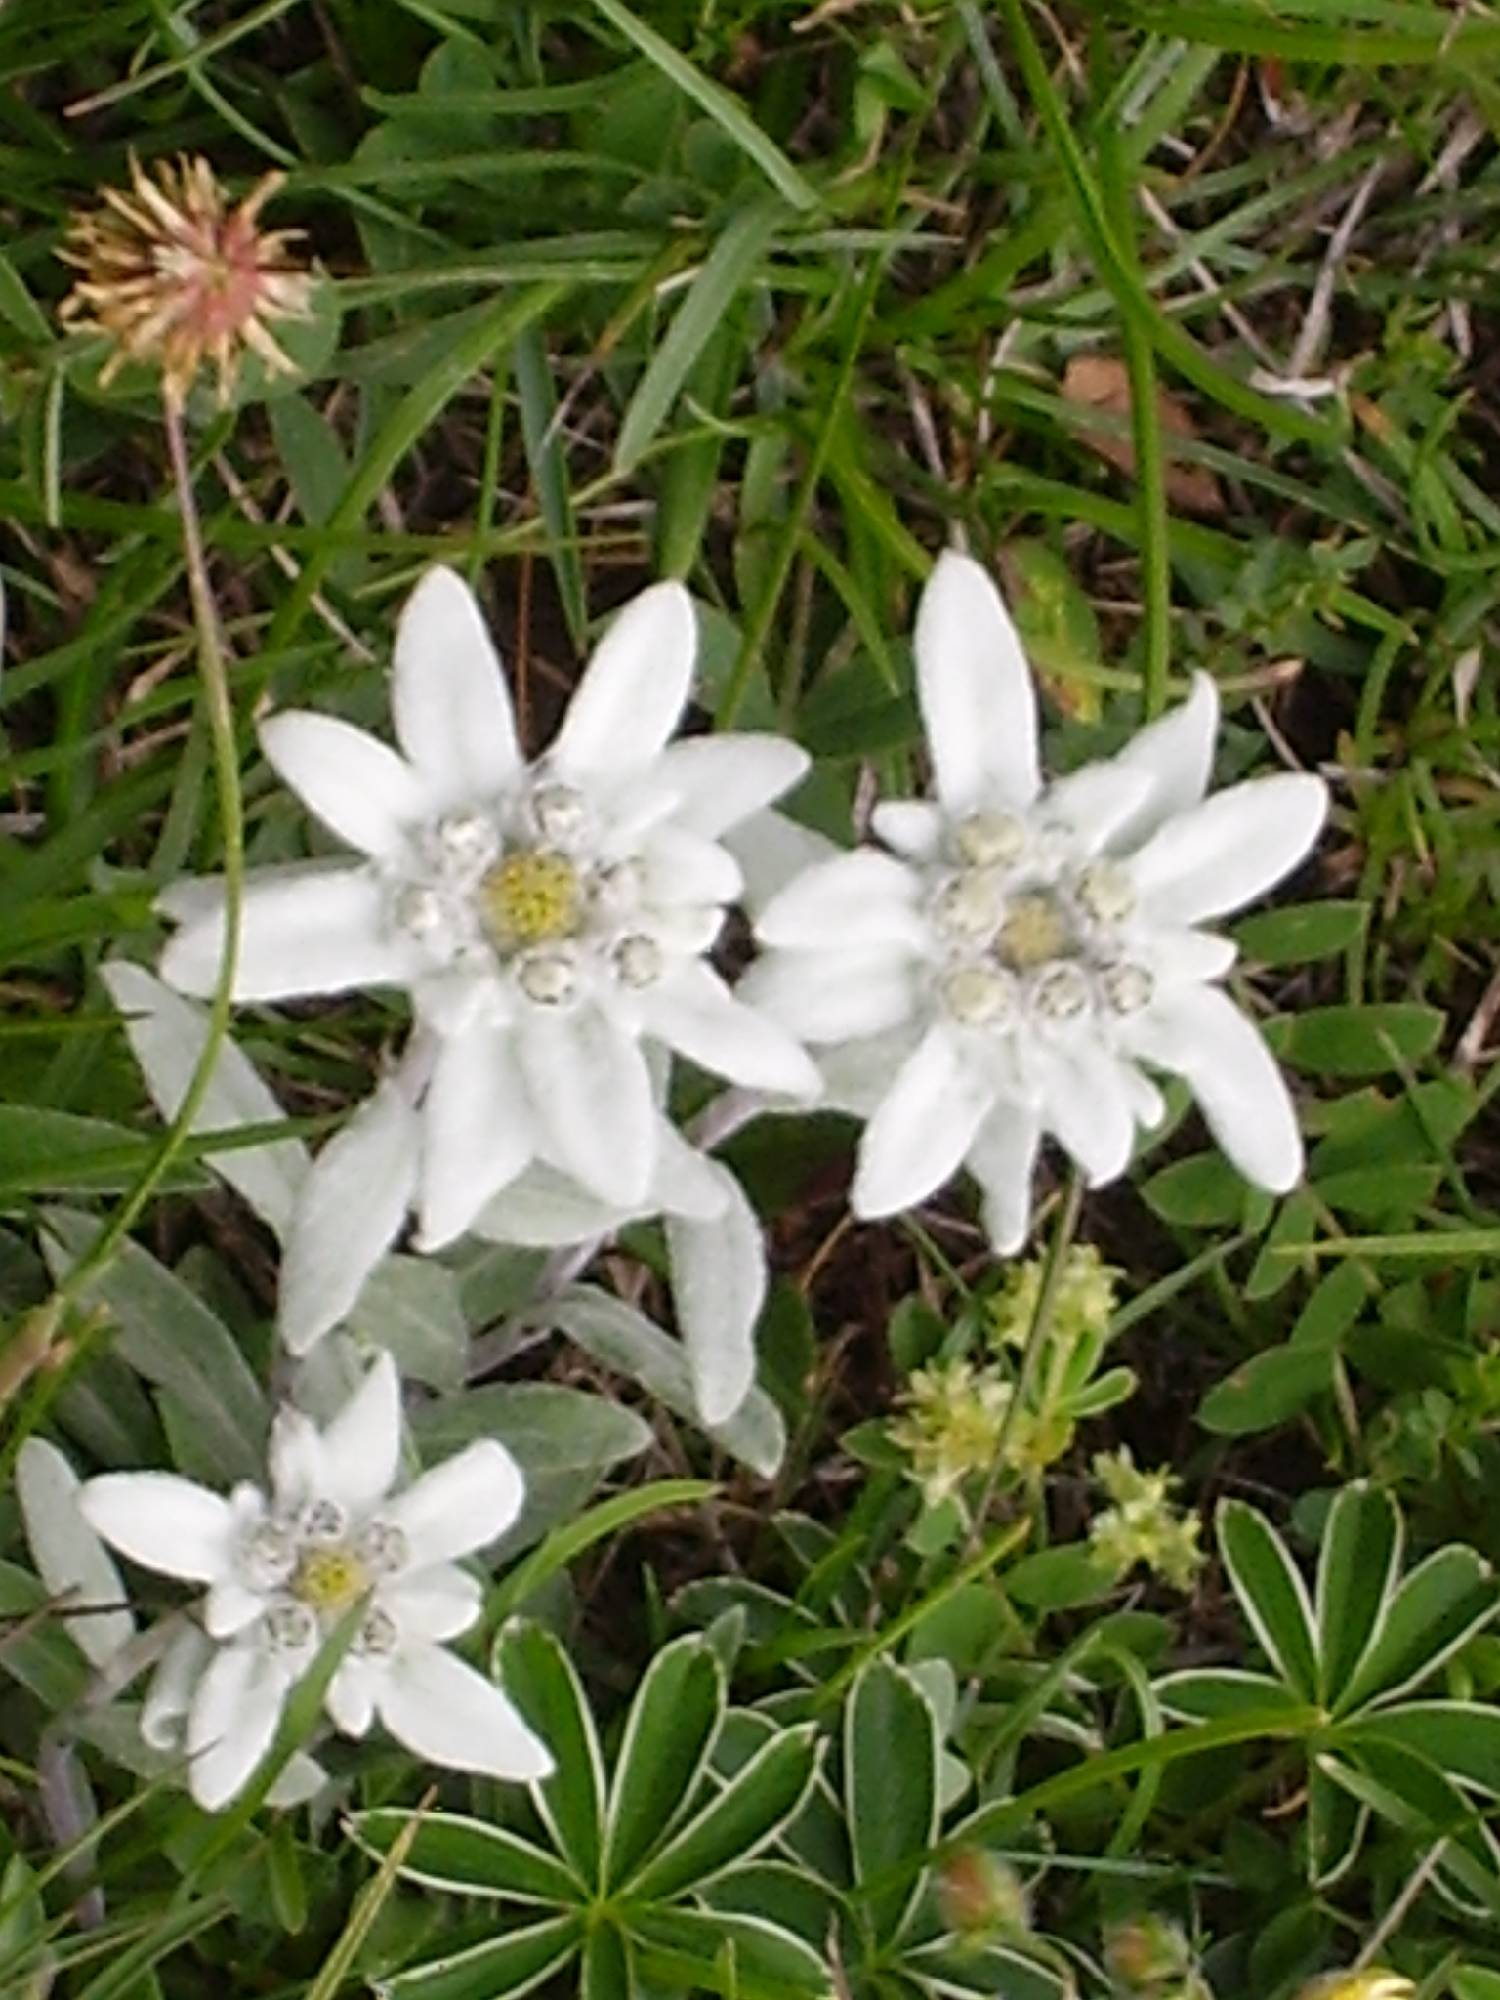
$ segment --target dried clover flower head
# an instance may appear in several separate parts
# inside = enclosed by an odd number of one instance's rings
[[[73,219],[61,256],[82,273],[60,309],[64,324],[106,334],[116,345],[100,376],[106,384],[128,360],[159,364],[166,396],[180,407],[205,361],[216,366],[220,399],[227,400],[246,348],[255,351],[272,371],[292,372],[293,365],[267,329],[270,321],[307,316],[311,277],[289,257],[289,247],[301,231],[261,232],[257,217],[285,176],[268,173],[238,206],[232,206],[205,158],[183,156],[148,170],[132,160],[132,190],[104,189],[102,207]]]

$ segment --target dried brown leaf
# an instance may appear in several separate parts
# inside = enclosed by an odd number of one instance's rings
[[[1061,385],[1064,399],[1077,408],[1095,410],[1128,426],[1132,413],[1127,365],[1117,356],[1081,353],[1069,359]],[[1166,490],[1172,506],[1185,512],[1214,516],[1223,514],[1225,504],[1219,480],[1209,468],[1168,460],[1165,469]],[[1132,438],[1127,432],[1091,428],[1082,435],[1088,447],[1127,476],[1135,475],[1136,457]],[[1198,434],[1186,405],[1171,392],[1158,388],[1157,403],[1161,427],[1166,434],[1192,441]]]

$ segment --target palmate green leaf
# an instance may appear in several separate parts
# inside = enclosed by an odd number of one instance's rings
[[[585,1934],[577,2000],[632,2000],[634,1989],[630,1951],[626,1940],[613,1922],[593,1924]]]
[[[1314,1598],[1319,1657],[1318,1700],[1331,1708],[1353,1673],[1393,1593],[1400,1572],[1404,1542],[1403,1522],[1393,1500],[1382,1490],[1362,1480],[1342,1488],[1334,1500],[1324,1528],[1316,1576]]]
[[[736,1862],[747,1861],[760,1852],[798,1811],[812,1782],[817,1760],[816,1731],[810,1723],[778,1732],[735,1775],[722,1791],[626,1884],[632,1897],[661,1902],[701,1883]]]
[[[113,1349],[156,1388],[169,1390],[190,1423],[191,1461],[180,1469],[219,1484],[262,1477],[269,1416],[265,1396],[230,1331],[177,1277],[134,1241],[122,1242],[108,1267],[84,1288],[82,1303],[108,1310]],[[101,1226],[91,1217],[55,1208],[44,1215],[44,1245],[55,1276],[61,1276],[91,1245]]]
[[[1335,1703],[1334,1713],[1347,1716],[1374,1702],[1393,1701],[1430,1677],[1440,1665],[1495,1617],[1500,1607],[1500,1588],[1488,1563],[1474,1549],[1456,1543],[1435,1551],[1409,1572],[1388,1602],[1365,1652]]]
[[[1440,1886],[1466,1910],[1500,1917],[1500,1846],[1460,1791],[1436,1766],[1402,1746],[1373,1738],[1346,1746],[1347,1755],[1320,1758],[1323,1771],[1392,1826],[1407,1830],[1424,1849],[1441,1840],[1445,1845],[1434,1874]]]
[[[1304,1700],[1315,1700],[1318,1677],[1313,1616],[1305,1584],[1281,1538],[1261,1514],[1244,1503],[1230,1499],[1220,1506],[1217,1524],[1219,1544],[1236,1596],[1260,1643],[1289,1687]]]
[[[926,1991],[960,2000],[1037,2000],[1065,2000],[1075,1990],[1065,1973],[1022,1951],[1000,1943],[954,1944],[945,1939],[910,1951],[902,1959],[903,1968],[918,1977]]]
[[[509,1931],[449,1955],[372,1982],[377,2000],[502,2000],[531,1991],[556,1972],[576,1953],[581,1939],[580,1921],[571,1914]]]
[[[630,1881],[642,1859],[669,1835],[688,1803],[710,1753],[726,1704],[723,1670],[715,1654],[699,1634],[688,1634],[665,1647],[652,1661],[631,1706],[616,1763],[606,1815],[602,1886],[612,1890]]]
[[[780,1861],[764,1859],[725,1871],[704,1888],[701,1898],[714,1909],[756,1917],[791,1931],[816,1950],[823,1946],[836,1922],[838,1903],[830,1889],[805,1868]]]
[[[1414,1752],[1440,1768],[1452,1781],[1500,1798],[1500,1708],[1456,1699],[1404,1703],[1344,1726],[1339,1738],[1361,1744],[1378,1740]]]
[[[1153,1689],[1164,1709],[1175,1715],[1196,1721],[1211,1721],[1244,1713],[1267,1713],[1282,1707],[1292,1712],[1300,1705],[1294,1693],[1282,1682],[1265,1675],[1234,1668],[1207,1668],[1176,1671],[1154,1682]]]
[[[404,1878],[437,1890],[537,1904],[569,1906],[582,1900],[583,1885],[557,1857],[506,1828],[465,1815],[445,1813],[418,1814],[402,1808],[379,1808],[353,1815],[349,1824],[356,1840],[371,1853],[383,1858],[414,1820],[420,1822],[399,1872]]]
[[[632,1914],[632,1934],[641,1941],[644,1966],[684,1981],[689,1992],[720,1995],[725,2000],[832,2000],[834,1988],[830,1972],[819,1954],[791,1931],[767,1919],[720,1910],[710,1914],[677,1908]]]
[[[518,1617],[503,1627],[494,1649],[493,1670],[505,1691],[553,1754],[554,1774],[532,1789],[532,1796],[557,1848],[584,1882],[594,1884],[599,1880],[603,1839],[605,1780],[603,1758],[589,1705],[569,1656],[554,1634],[539,1624]]]
[[[844,1785],[857,1891],[895,1872],[895,1884],[873,1888],[862,1900],[876,1939],[886,1943],[897,1938],[921,1893],[924,1859],[936,1838],[939,1816],[938,1759],[940,1745],[937,1718],[928,1699],[911,1675],[882,1655],[872,1660],[855,1681],[846,1704],[844,1734]]]
[[[1311,1884],[1320,1890],[1329,1887],[1346,1873],[1360,1850],[1369,1809],[1327,1772],[1321,1759],[1313,1762],[1307,1772],[1307,1869]]]

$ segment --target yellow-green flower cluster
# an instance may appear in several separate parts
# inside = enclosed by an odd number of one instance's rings
[[[1136,1467],[1129,1449],[1095,1455],[1092,1473],[1113,1503],[1093,1518],[1088,1537],[1093,1553],[1120,1578],[1140,1563],[1176,1589],[1190,1589],[1205,1558],[1198,1544],[1200,1521],[1174,1505],[1171,1495],[1178,1483],[1165,1469],[1147,1471]]]
[[[1048,1330],[1050,1340],[1070,1346],[1085,1336],[1103,1335],[1117,1307],[1116,1286],[1121,1272],[1105,1263],[1094,1245],[1073,1245],[1065,1255],[1054,1294]],[[989,1340],[996,1349],[1023,1347],[1036,1313],[1043,1283],[1044,1265],[1040,1258],[1013,1267],[990,1305]]]
[[[968,1360],[956,1359],[913,1371],[902,1399],[903,1413],[891,1427],[891,1439],[909,1454],[911,1475],[929,1507],[937,1507],[954,1495],[970,1475],[987,1472],[996,1458],[1012,1393],[1010,1384],[994,1369],[977,1367]]]

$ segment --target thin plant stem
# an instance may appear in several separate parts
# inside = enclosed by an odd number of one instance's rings
[[[238,954],[244,871],[243,812],[233,708],[217,610],[211,592],[180,403],[169,393],[163,400],[164,426],[181,525],[186,569],[196,632],[201,698],[209,729],[218,794],[224,889],[224,932],[205,1041],[178,1109],[142,1173],[86,1253],[72,1267],[32,1318],[36,1323],[38,1366],[62,1328],[67,1310],[107,1265],[170,1171],[190,1135],[215,1070],[228,1031]],[[0,1474],[8,1473],[21,1444],[35,1430],[84,1355],[105,1332],[109,1320],[101,1315],[80,1329],[72,1344],[68,1367],[43,1367],[0,1457]],[[12,1339],[26,1340],[29,1320]]]
[[[1011,1397],[1004,1412],[986,1482],[974,1511],[966,1553],[978,1546],[983,1527],[1005,1469],[1007,1451],[1019,1417],[1032,1387],[1050,1328],[1066,1256],[1076,1234],[1084,1192],[1082,1176],[1075,1170],[1071,1175],[1044,1262],[1041,1281]]]

